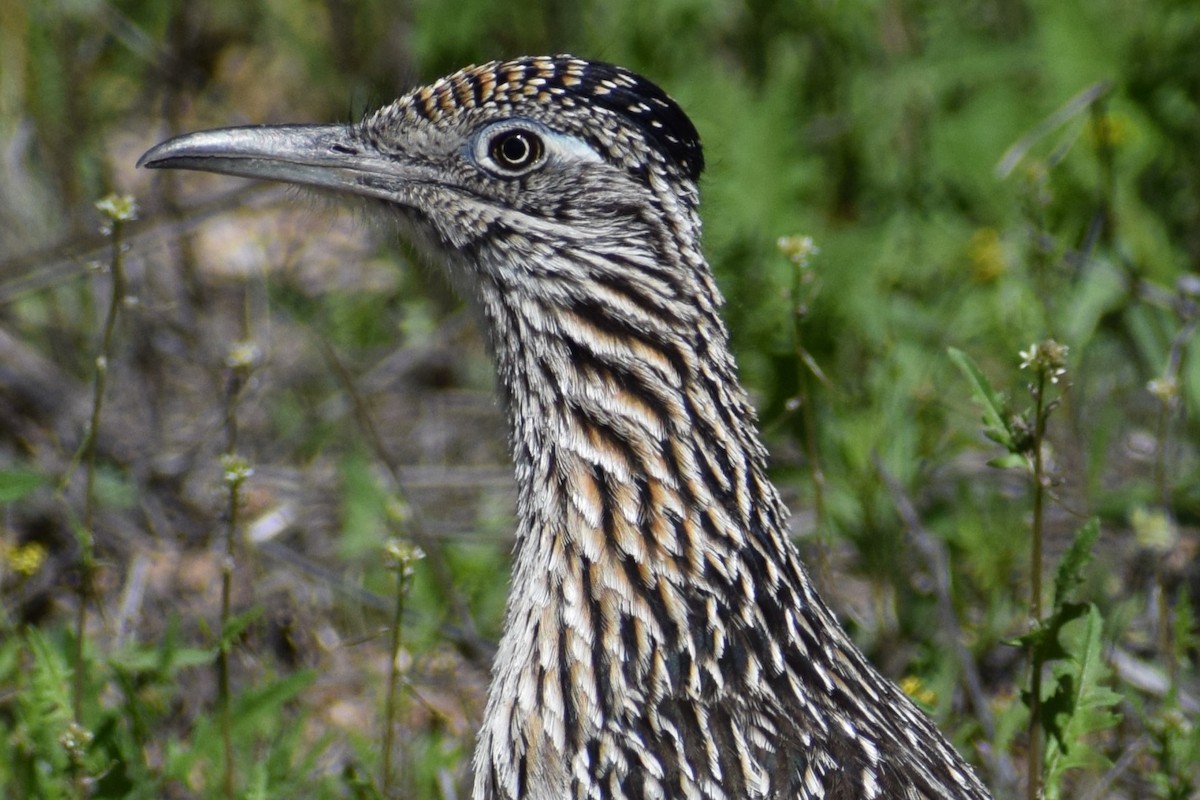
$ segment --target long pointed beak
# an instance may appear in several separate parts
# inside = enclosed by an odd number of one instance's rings
[[[344,124],[253,126],[208,130],[175,137],[152,148],[139,159],[137,166],[153,169],[181,169],[203,171],[242,177],[273,180],[390,200],[398,200],[398,190],[415,176],[398,161],[384,156],[357,138],[352,127]]]

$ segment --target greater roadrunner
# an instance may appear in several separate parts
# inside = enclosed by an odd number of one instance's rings
[[[704,161],[697,132],[681,108],[656,85],[620,67],[557,55],[472,66],[408,94],[356,124],[243,127],[191,133],[160,144],[141,157],[141,167],[190,169],[288,182],[367,197],[404,226],[405,235],[442,264],[483,318],[509,420],[518,489],[518,528],[511,593],[474,765],[476,798],[930,798],[987,798],[987,790],[927,717],[866,661],[818,595],[787,534],[787,511],[767,476],[767,455],[754,426],[754,412],[738,379],[719,309],[723,301],[700,248],[697,183]]]

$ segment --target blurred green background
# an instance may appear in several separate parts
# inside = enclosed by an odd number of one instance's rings
[[[709,164],[701,185],[706,251],[727,299],[726,318],[794,519],[794,534],[828,598],[871,658],[924,702],[1002,798],[1022,792],[1024,653],[1006,643],[1029,627],[1031,492],[1028,470],[987,465],[1004,452],[984,437],[979,408],[946,348],[969,353],[1018,419],[1032,404],[1020,353],[1051,337],[1070,349],[1048,433],[1047,575],[1083,520],[1098,515],[1102,532],[1083,595],[1103,612],[1107,676],[1124,722],[1093,732],[1067,797],[1198,797],[1194,610],[1200,596],[1197,315],[1200,290],[1200,5],[1191,0],[968,0],[964,2],[729,0],[635,0],[135,2],[0,0],[0,752],[0,794],[15,797],[223,797],[212,670],[226,514],[220,455],[233,447],[254,469],[243,494],[232,606],[248,615],[233,648],[238,797],[371,797],[380,791],[380,731],[395,579],[379,554],[388,536],[424,545],[406,603],[394,797],[468,797],[470,751],[506,590],[513,499],[504,433],[479,332],[437,273],[356,212],[281,189],[208,176],[152,175],[132,167],[145,148],[176,132],[231,124],[354,120],[408,89],[472,62],[558,51],[623,64],[661,84],[693,117]],[[95,362],[112,287],[109,246],[93,203],[111,191],[136,195],[141,218],[121,227],[128,281],[114,340],[94,471],[96,568],[81,656],[75,653],[84,468],[77,457],[88,427]],[[71,676],[82,656],[88,666],[87,748],[66,748]],[[948,601],[968,654],[950,648],[943,624]]]

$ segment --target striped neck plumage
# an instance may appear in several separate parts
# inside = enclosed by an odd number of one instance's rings
[[[603,797],[818,798],[832,785],[850,793],[833,797],[884,798],[915,788],[928,798],[984,798],[986,793],[925,716],[868,664],[818,597],[786,534],[786,510],[766,475],[766,455],[754,427],[755,415],[737,378],[712,274],[697,249],[694,216],[656,225],[646,215],[633,217],[642,235],[596,239],[554,231],[569,247],[551,247],[526,228],[496,235],[507,248],[480,250],[479,292],[508,412],[517,473],[519,525],[510,598],[475,759],[475,797],[542,800],[589,796],[590,787],[610,784]]]
[[[602,225],[564,247],[540,247],[530,233],[510,232],[504,264],[491,264],[480,290],[508,415],[519,490],[521,564],[533,560],[530,549],[543,553],[562,547],[593,563],[652,565],[655,572],[690,569],[697,574],[679,576],[681,586],[697,580],[703,574],[703,553],[713,539],[741,540],[754,529],[759,538],[779,536],[784,510],[765,475],[766,455],[754,428],[754,412],[739,382],[718,310],[722,301],[709,269],[697,250],[698,226],[693,215],[665,226],[655,210],[642,218],[646,229],[638,236],[605,236]]]
[[[725,329],[717,314],[722,299],[696,244],[698,225],[691,210],[673,225],[648,212],[641,236],[605,236],[603,226],[591,226],[594,236],[552,250],[539,246],[531,233],[506,232],[507,252],[480,254],[488,262],[479,290],[509,417],[517,473],[519,530],[507,618],[477,757],[477,796],[562,796],[558,783],[580,766],[562,763],[572,752],[577,759],[605,721],[638,730],[626,717],[643,715],[656,697],[679,694],[701,697],[735,678],[727,667],[725,631],[731,611],[752,602],[757,581],[781,580],[776,562],[784,562],[783,507],[765,475],[766,456],[753,427],[754,413],[737,379]]]

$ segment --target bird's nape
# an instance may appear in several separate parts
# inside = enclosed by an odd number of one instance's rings
[[[678,105],[652,82],[619,67],[558,55],[473,66],[409,93],[356,125],[234,128],[186,135],[152,148],[138,164],[277,180],[386,201],[420,221],[433,255],[462,268],[492,346],[509,424],[518,485],[518,541],[505,623],[475,757],[475,798],[824,798],[835,800],[890,798],[984,800],[988,791],[927,717],[868,663],[818,596],[788,536],[787,511],[767,476],[767,461],[719,314],[722,299],[700,246],[696,183],[704,162],[696,130]]]

